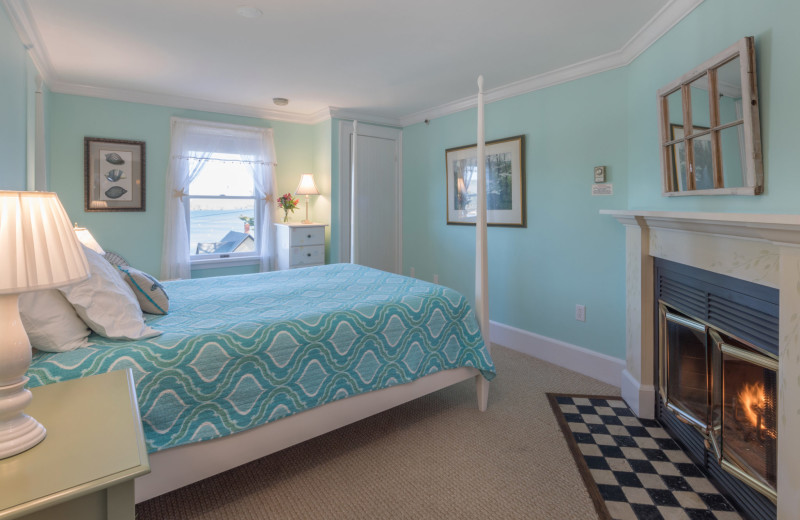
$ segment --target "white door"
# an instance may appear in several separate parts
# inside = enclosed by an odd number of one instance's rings
[[[401,133],[399,129],[362,124],[357,125],[356,166],[354,179],[352,159],[353,124],[349,122],[340,122],[340,168],[341,189],[340,193],[342,261],[348,261],[394,273],[401,273],[401,176],[400,171]],[[356,197],[351,204],[353,193]]]

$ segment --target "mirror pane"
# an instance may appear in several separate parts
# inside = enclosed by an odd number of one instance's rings
[[[741,187],[746,185],[743,173],[744,151],[744,130],[743,123],[735,126],[724,129],[720,132],[721,153],[722,157],[724,181],[726,187]]]
[[[717,69],[717,84],[719,96],[719,104],[720,124],[722,125],[743,119],[742,118],[742,88],[739,55],[736,58],[724,64]]]
[[[709,93],[708,76],[705,74],[690,84],[691,108],[692,126],[710,128],[710,116]]]
[[[694,157],[694,168],[695,190],[714,189],[712,158],[711,137],[710,133],[697,138],[691,139]]]
[[[682,127],[684,123],[683,115],[682,96],[681,88],[667,96],[668,115],[670,126],[676,125]],[[673,137],[669,137],[670,140],[675,138]]]
[[[667,147],[671,158],[672,167],[671,171],[672,181],[672,185],[676,191],[682,191],[686,190],[686,181],[687,177],[686,172],[686,162],[685,143],[683,141]]]

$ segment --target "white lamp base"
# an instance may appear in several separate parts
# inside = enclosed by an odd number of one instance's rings
[[[0,387],[0,459],[8,458],[34,447],[46,437],[46,430],[38,421],[22,412],[32,399],[32,393],[23,387],[29,379],[25,377],[20,381],[14,384]]]
[[[0,459],[10,457],[31,448],[43,440],[46,434],[45,428],[34,419],[24,414],[23,410],[32,400],[32,393],[24,387],[28,379],[26,373],[31,361],[31,346],[18,311],[18,294],[2,294],[0,298],[0,361]]]

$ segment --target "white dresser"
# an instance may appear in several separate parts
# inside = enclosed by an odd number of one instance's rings
[[[325,232],[326,224],[276,223],[277,235],[277,269],[281,270],[319,265],[324,264]]]

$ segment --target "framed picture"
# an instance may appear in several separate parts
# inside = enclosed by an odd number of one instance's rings
[[[85,211],[145,211],[145,142],[84,137],[85,166]]]
[[[710,133],[697,138],[691,138],[685,141],[673,145],[673,178],[677,180],[678,191],[689,190],[687,182],[686,145],[693,145],[695,169],[694,190],[713,189],[714,187],[711,138]],[[677,124],[670,124],[671,140],[684,138],[684,126]],[[708,127],[693,126],[693,133],[705,131]]]
[[[525,199],[525,185],[524,136],[516,136],[486,143],[486,161],[487,225],[495,226],[526,227]],[[477,144],[446,149],[447,203],[447,224],[466,225],[475,225],[477,211]]]

